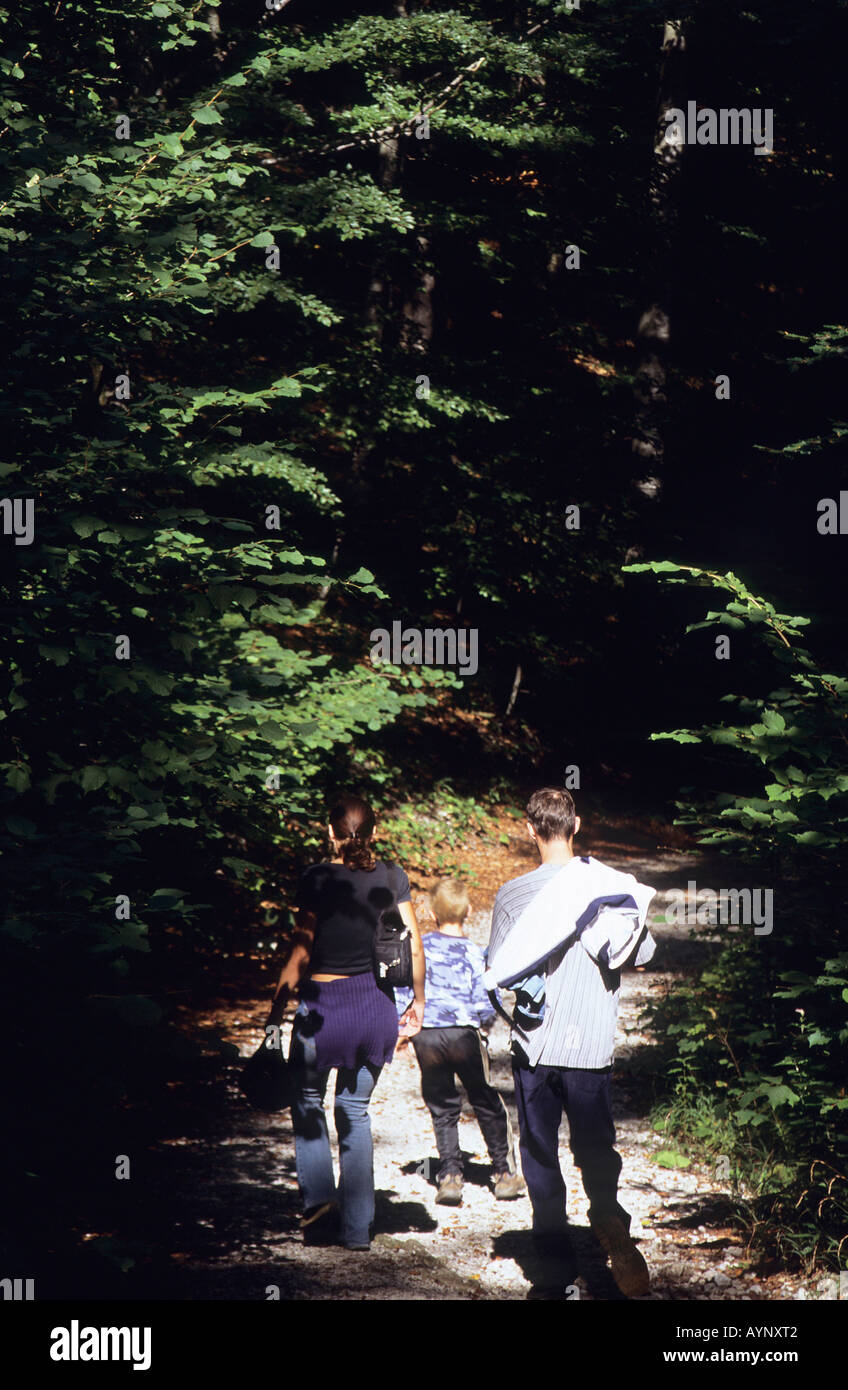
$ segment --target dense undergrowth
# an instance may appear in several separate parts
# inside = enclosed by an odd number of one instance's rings
[[[726,595],[725,607],[711,611],[703,625],[744,635],[749,627],[766,642],[782,679],[778,687],[760,697],[727,696],[734,716],[709,728],[659,735],[683,742],[706,742],[726,756],[717,763],[721,789],[710,799],[678,801],[681,822],[697,828],[699,842],[726,851],[737,889],[741,865],[749,883],[772,895],[773,917],[767,922],[723,920],[705,896],[691,907],[702,923],[694,931],[714,943],[709,965],[651,1007],[651,1022],[663,1046],[668,1087],[655,1118],[660,1129],[715,1160],[732,1181],[752,1245],[808,1267],[844,1268],[848,1239],[848,948],[844,912],[844,830],[848,806],[848,776],[843,729],[848,707],[848,680],[823,669],[798,637],[808,620],[784,616],[732,574],[720,576],[665,562],[650,567],[672,582],[697,582]],[[755,769],[754,784],[745,781],[751,763]]]

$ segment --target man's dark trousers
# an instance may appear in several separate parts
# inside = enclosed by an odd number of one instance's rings
[[[458,1131],[462,1101],[455,1083],[455,1076],[459,1076],[474,1110],[496,1174],[514,1170],[513,1146],[508,1115],[503,1099],[490,1083],[488,1056],[485,1042],[477,1028],[465,1027],[426,1027],[413,1037],[412,1041],[422,1073],[422,1096],[431,1114],[440,1160],[439,1181],[451,1173],[462,1175],[463,1167]]]
[[[564,1111],[570,1127],[570,1145],[575,1164],[580,1168],[583,1184],[590,1203],[590,1218],[617,1213],[629,1231],[630,1216],[617,1202],[617,1184],[623,1161],[614,1149],[615,1131],[611,1110],[611,1068],[602,1070],[575,1069],[539,1064],[532,1068],[513,1056],[513,1072],[520,1130],[519,1149],[523,1172],[533,1209],[533,1231],[540,1234],[567,1230],[566,1191],[559,1163],[558,1133]]]

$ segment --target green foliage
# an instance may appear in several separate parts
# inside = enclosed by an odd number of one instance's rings
[[[733,710],[732,722],[652,736],[713,745],[722,755],[722,787],[733,787],[753,763],[760,793],[723,791],[701,805],[678,801],[681,822],[698,828],[700,842],[735,852],[772,882],[777,915],[773,935],[758,940],[748,927],[716,947],[708,929],[714,959],[695,982],[679,989],[651,1009],[653,1025],[664,1042],[675,1100],[664,1122],[670,1133],[694,1136],[703,1147],[721,1145],[752,1193],[748,1212],[757,1240],[812,1263],[820,1259],[836,1269],[847,1234],[845,1201],[809,1183],[811,1156],[831,1169],[836,1185],[845,1184],[848,1039],[848,947],[838,885],[844,882],[842,853],[848,810],[844,728],[848,680],[821,670],[798,636],[809,620],[782,614],[732,573],[718,574],[664,561],[627,566],[630,571],[659,573],[666,584],[692,582],[729,595],[725,605],[688,629],[729,626],[753,631],[780,669],[782,683],[765,698],[723,697]],[[705,1089],[713,1090],[708,1125],[697,1129]]]
[[[422,682],[330,656],[323,638],[296,636],[321,627],[321,584],[364,598],[386,595],[363,568],[348,579],[326,575],[326,560],[303,539],[310,512],[337,513],[339,502],[319,472],[278,439],[292,435],[292,413],[321,389],[319,368],[306,366],[283,373],[245,364],[239,331],[214,355],[205,346],[228,332],[221,324],[233,299],[232,261],[241,245],[266,246],[273,236],[256,230],[256,204],[269,175],[256,160],[262,149],[239,132],[240,116],[264,67],[255,57],[212,91],[199,65],[195,88],[153,104],[124,90],[115,51],[136,21],[164,47],[199,43],[207,26],[178,7],[128,4],[83,48],[84,66],[52,86],[52,109],[45,109],[41,79],[51,44],[73,39],[61,29],[28,46],[29,83],[8,91],[2,113],[19,137],[6,161],[3,212],[8,268],[29,333],[13,352],[15,398],[5,474],[26,473],[25,494],[37,494],[37,544],[17,554],[18,617],[8,634],[4,719],[13,754],[3,767],[7,832],[27,837],[46,875],[71,873],[70,899],[105,912],[107,893],[143,885],[143,899],[154,891],[144,845],[152,836],[161,856],[163,829],[205,843],[263,842],[281,834],[281,818],[308,812],[332,751],[426,700]],[[104,88],[118,94],[134,135],[123,141],[97,95]],[[256,284],[263,262],[256,256],[240,277]],[[129,659],[115,659],[118,636],[129,637]],[[280,766],[278,790],[265,788],[269,766]],[[24,880],[12,881],[15,905],[28,896]],[[48,679],[51,666],[66,674],[61,689]],[[170,376],[159,366],[167,343]],[[16,22],[5,14],[14,49]],[[129,400],[115,384],[125,375]],[[45,905],[50,891],[39,871]]]
[[[473,837],[484,832],[492,809],[481,804],[478,798],[460,793],[447,780],[440,780],[434,786],[426,806],[409,803],[388,809],[380,818],[380,841],[390,858],[428,875],[461,876],[473,883],[474,877],[462,859],[462,851]]]
[[[799,640],[800,630],[809,624],[810,619],[778,613],[773,604],[754,593],[734,573],[719,574],[666,561],[626,565],[627,572],[658,572],[667,583],[695,583],[730,595],[722,609],[710,610],[703,621],[689,625],[687,631],[712,628],[751,632],[781,669],[782,683],[764,699],[728,694],[723,701],[734,709],[736,719],[696,731],[680,730],[652,734],[652,738],[687,743],[706,743],[754,762],[760,795],[719,793],[708,808],[679,804],[682,823],[700,826],[699,839],[705,844],[723,845],[757,858],[805,865],[839,849],[848,829],[848,763],[843,725],[848,713],[848,679],[822,670]]]
[[[35,500],[35,542],[4,553],[0,833],[6,908],[0,939],[8,1018],[32,1058],[44,1015],[70,1059],[108,1034],[110,1075],[97,1082],[76,1059],[56,1094],[76,1117],[80,1075],[89,1089],[86,1106],[119,1099],[133,1079],[137,1052],[181,1047],[156,997],[150,961],[178,942],[186,956],[222,940],[302,852],[303,823],[321,811],[328,784],[344,773],[347,750],[431,699],[445,677],[373,667],[367,660],[369,607],[388,597],[371,570],[355,563],[329,573],[329,539],[342,511],[339,497],[305,443],[329,375],[323,365],[298,357],[295,333],[269,347],[250,316],[280,302],[282,287],[265,265],[266,246],[305,236],[300,212],[342,239],[380,226],[407,227],[396,200],[361,180],[342,190],[321,183],[284,212],[268,208],[269,171],[249,128],[270,64],[266,43],[254,39],[220,71],[205,17],[182,6],[127,0],[115,7],[0,10],[6,43],[0,111],[7,138],[0,156],[0,230],[5,252],[4,334],[12,356],[4,421],[6,495]],[[284,312],[334,322],[332,309],[288,282]],[[166,57],[172,48],[191,51],[191,61],[172,78]]]
[[[804,354],[786,358],[786,367],[793,374],[804,368],[844,363],[848,350],[848,327],[827,324],[815,334],[803,334],[786,331],[782,334],[786,341],[802,343],[807,350]],[[848,422],[834,420],[830,422],[829,433],[793,441],[778,448],[760,445],[756,447],[770,453],[788,456],[797,455],[819,455],[848,436]]]

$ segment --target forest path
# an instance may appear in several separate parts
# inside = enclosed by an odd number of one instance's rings
[[[371,1104],[377,1198],[376,1235],[369,1253],[355,1253],[331,1246],[304,1247],[297,1227],[299,1209],[290,1116],[270,1117],[251,1112],[239,1096],[236,1066],[226,1068],[227,1104],[194,1136],[165,1140],[170,1160],[168,1207],[179,1214],[172,1235],[181,1247],[172,1257],[173,1297],[236,1299],[523,1299],[536,1296],[529,1199],[497,1202],[489,1188],[489,1162],[472,1109],[464,1103],[460,1133],[466,1164],[463,1205],[455,1209],[434,1205],[435,1146],[430,1118],[420,1094],[420,1072],[410,1052],[385,1067]],[[683,848],[667,827],[605,822],[579,848],[633,873],[659,890],[650,915],[658,950],[650,969],[623,973],[614,1078],[614,1111],[623,1166],[620,1195],[652,1274],[651,1299],[769,1300],[820,1296],[814,1283],[782,1270],[757,1274],[748,1267],[742,1236],[730,1223],[729,1188],[707,1167],[666,1168],[653,1157],[667,1146],[649,1125],[650,1088],[643,1069],[653,1043],[638,1020],[645,1002],[657,992],[672,988],[679,973],[694,963],[705,947],[663,920],[669,892],[697,877],[700,887],[727,883],[728,866]],[[468,846],[466,857],[479,876],[467,935],[484,946],[488,940],[491,900],[497,884],[535,867],[535,854],[510,821],[500,830],[509,843]],[[568,1294],[583,1299],[620,1299],[588,1224],[586,1198],[567,1146],[567,1124],[559,1142],[580,1273]],[[190,1016],[236,1044],[244,1057],[260,1043],[267,1001],[244,1001]],[[502,1093],[518,1135],[505,1024],[499,1020],[489,1036],[493,1083]],[[423,927],[429,915],[425,890],[413,894]]]

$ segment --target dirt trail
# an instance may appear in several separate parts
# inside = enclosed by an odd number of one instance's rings
[[[168,1207],[178,1214],[171,1233],[180,1250],[171,1256],[172,1288],[159,1296],[224,1299],[524,1299],[533,1296],[539,1278],[529,1235],[531,1213],[528,1198],[497,1203],[488,1185],[488,1160],[471,1107],[464,1107],[460,1133],[467,1164],[463,1206],[455,1209],[434,1206],[435,1188],[427,1173],[436,1156],[431,1121],[420,1095],[420,1076],[412,1055],[400,1056],[383,1072],[371,1106],[377,1197],[376,1237],[369,1253],[350,1253],[335,1247],[304,1247],[296,1226],[299,1210],[290,1117],[270,1118],[248,1111],[236,1088],[236,1067],[226,1068],[227,1103],[201,1133],[167,1140],[159,1152],[168,1170]],[[623,973],[614,1080],[615,1116],[623,1166],[621,1196],[652,1274],[651,1300],[820,1298],[819,1284],[784,1272],[762,1277],[749,1269],[740,1235],[729,1224],[729,1191],[705,1168],[668,1169],[652,1157],[665,1146],[645,1117],[649,1099],[641,1065],[652,1042],[638,1022],[644,1002],[658,990],[673,988],[675,978],[704,948],[662,920],[670,891],[697,876],[700,884],[726,881],[704,857],[662,843],[663,835],[607,825],[580,848],[632,872],[659,890],[651,915],[659,950],[649,969]],[[620,1299],[588,1224],[587,1205],[578,1172],[571,1163],[564,1123],[560,1142],[579,1272],[567,1296],[588,1299]],[[509,844],[489,844],[469,853],[479,878],[468,935],[485,946],[488,938],[491,900],[496,884],[536,866],[534,853],[516,834],[514,821],[506,826]],[[209,1011],[203,1020],[248,1053],[260,1042],[267,1001]],[[503,1094],[517,1132],[505,1023],[498,1021],[490,1036],[493,1082]],[[413,895],[422,920],[429,916],[422,888]]]

